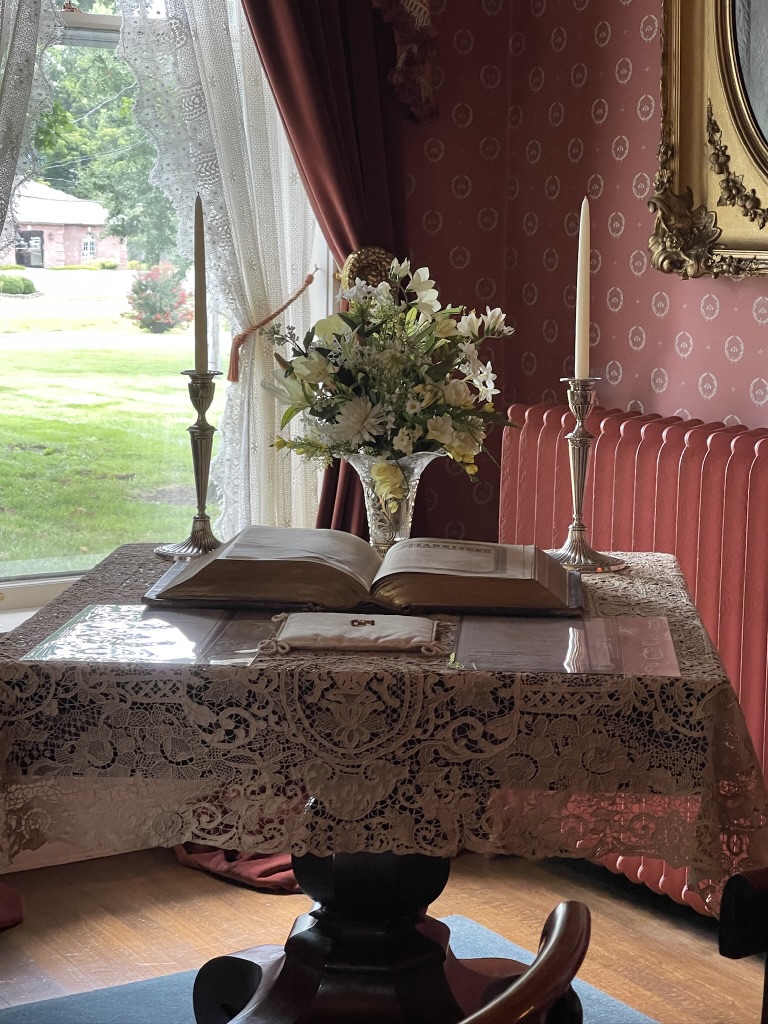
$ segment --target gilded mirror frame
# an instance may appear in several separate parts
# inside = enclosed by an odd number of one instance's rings
[[[655,229],[649,241],[652,265],[658,270],[688,278],[725,275],[733,277],[768,275],[768,146],[753,116],[742,79],[736,47],[734,5],[741,0],[663,0],[661,87],[661,137],[659,163],[649,207],[656,215]]]

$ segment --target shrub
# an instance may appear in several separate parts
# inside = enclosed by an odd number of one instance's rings
[[[25,269],[22,265],[14,263],[10,264],[0,264],[0,271],[21,271]]]
[[[82,264],[66,265],[46,268],[55,271],[68,271],[72,270],[95,271],[101,269],[96,263],[91,263],[87,264]]]
[[[146,266],[139,260],[128,260],[128,268],[135,271],[145,270]]]
[[[110,259],[102,259],[98,261],[98,268],[105,270],[114,270],[118,268],[118,262],[114,260]]]
[[[0,293],[9,294],[31,294],[35,292],[35,285],[30,279],[25,277],[16,275],[0,274]]]
[[[132,312],[123,315],[134,321],[141,329],[155,333],[165,332],[193,319],[193,311],[186,292],[181,287],[183,272],[168,264],[161,264],[151,268],[147,271],[138,273],[127,296]]]

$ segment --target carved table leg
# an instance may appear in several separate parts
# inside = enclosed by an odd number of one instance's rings
[[[485,1002],[490,984],[497,990],[500,978],[512,979],[523,968],[513,961],[457,961],[448,948],[449,930],[444,924],[426,916],[425,908],[441,893],[448,879],[450,860],[419,855],[358,854],[294,858],[294,869],[301,888],[317,902],[312,911],[298,918],[284,948],[264,946],[208,962],[197,975],[194,993],[196,1024],[361,1024],[454,1024]]]

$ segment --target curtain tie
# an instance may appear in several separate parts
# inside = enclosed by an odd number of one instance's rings
[[[240,348],[248,338],[277,317],[302,295],[305,290],[313,283],[315,272],[320,269],[316,266],[313,271],[307,275],[302,286],[285,302],[275,310],[257,323],[236,334],[232,342],[227,380],[231,382],[239,382],[239,352]]]

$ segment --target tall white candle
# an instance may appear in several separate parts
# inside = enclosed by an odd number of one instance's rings
[[[208,370],[207,310],[206,289],[205,246],[204,233],[203,210],[199,193],[195,203],[194,240],[194,271],[195,287],[194,298],[195,372],[202,373]]]
[[[590,320],[590,225],[588,200],[585,196],[581,207],[578,252],[576,296],[575,351],[574,378],[585,379],[589,377],[589,342]]]

